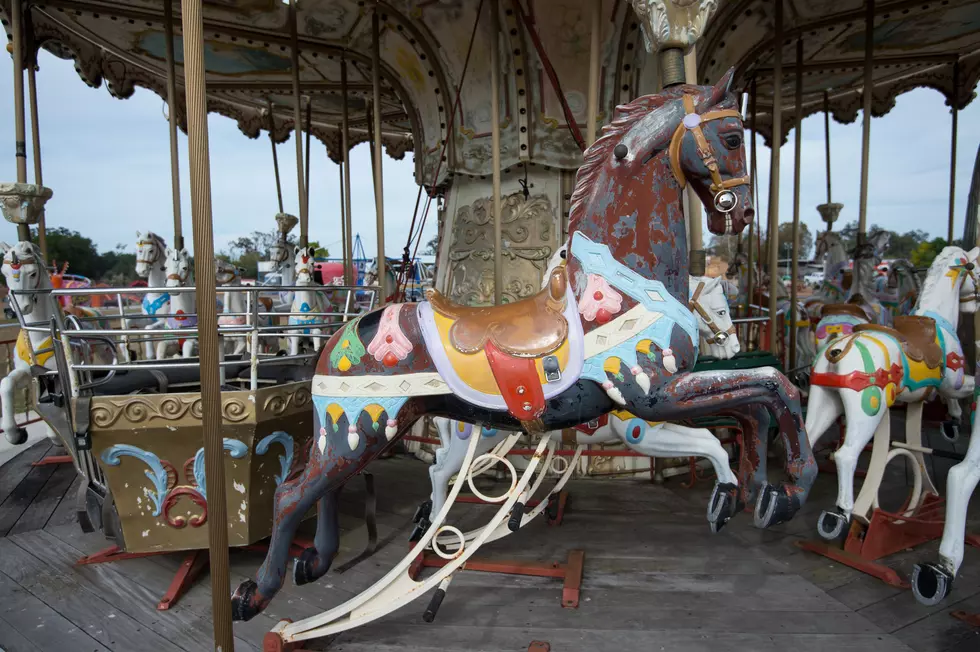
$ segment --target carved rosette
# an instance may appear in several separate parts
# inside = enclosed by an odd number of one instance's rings
[[[19,183],[2,183],[0,187],[0,208],[5,219],[10,223],[32,225],[37,224],[45,203],[53,196],[53,191],[49,188],[33,184]]]
[[[640,21],[647,51],[653,53],[669,48],[678,48],[685,51],[695,44],[705,32],[708,23],[718,6],[717,0],[630,0],[635,12]]]

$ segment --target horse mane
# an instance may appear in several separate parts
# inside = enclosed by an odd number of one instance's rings
[[[966,252],[958,246],[947,246],[937,255],[930,267],[922,286],[917,303],[916,308],[923,297],[930,296],[937,288],[942,279],[946,278],[945,273],[937,274],[932,273],[933,269],[944,269],[948,268],[952,265],[955,258],[962,256],[966,259]]]
[[[653,110],[659,109],[681,97],[680,93],[694,91],[695,87],[684,85],[676,88],[682,89],[673,93],[669,91],[662,93],[640,97],[626,104],[617,106],[611,123],[602,127],[602,134],[584,154],[584,161],[577,172],[575,186],[570,200],[569,225],[574,224],[583,217],[589,198],[594,190],[604,163],[612,153],[622,136]]]

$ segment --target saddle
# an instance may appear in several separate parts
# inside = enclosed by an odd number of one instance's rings
[[[568,324],[563,314],[566,306],[567,277],[564,264],[552,271],[546,287],[536,295],[516,302],[490,307],[469,307],[456,304],[434,289],[428,290],[426,297],[435,312],[454,321],[449,331],[451,344],[459,353],[472,354],[485,349],[488,341],[505,354],[523,358],[536,358],[553,353],[564,343],[568,335]]]
[[[935,321],[931,317],[919,316],[895,316],[894,321],[895,327],[891,328],[875,324],[863,324],[855,327],[853,332],[881,332],[890,335],[899,341],[906,356],[913,361],[924,363],[930,369],[938,368],[943,361],[944,357],[943,350],[937,340],[937,329]]]
[[[861,305],[854,303],[844,303],[842,304],[829,304],[824,306],[820,314],[821,318],[836,315],[844,315],[853,317],[871,322],[875,321],[874,317],[868,314],[868,311]]]

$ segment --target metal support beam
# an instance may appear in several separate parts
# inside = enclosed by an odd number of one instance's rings
[[[372,73],[373,95],[373,134],[374,172],[377,242],[377,257],[378,281],[381,290],[380,305],[384,304],[391,290],[387,288],[384,228],[384,208],[382,159],[383,155],[382,146],[381,116],[382,108],[381,100],[380,61],[380,21],[379,8],[375,7],[372,16]]]
[[[750,147],[751,169],[751,197],[758,210],[757,175],[757,135],[756,131],[757,117],[757,80],[753,78],[750,89],[750,122],[751,138]],[[757,251],[757,240],[761,242],[761,238],[755,228],[755,217],[749,224],[748,260],[745,316],[751,317],[754,293],[754,273],[756,261],[754,254],[761,255],[761,251]]]
[[[25,104],[23,75],[24,69],[23,8],[21,0],[12,0],[11,5],[11,11],[10,16],[11,22],[13,65],[14,69],[13,82],[14,100],[16,173],[18,183],[27,183]],[[20,241],[30,241],[30,227],[25,224],[17,224],[18,237]]]
[[[825,151],[826,173],[827,203],[832,203],[831,151],[830,124],[829,92],[825,90],[823,94],[824,117],[825,137]]]
[[[32,137],[32,148],[34,168],[34,183],[39,186],[43,186],[42,160],[39,130],[38,104],[37,95],[36,76],[37,62],[32,52],[27,68],[28,78],[28,91],[31,115]],[[38,244],[45,262],[49,256],[47,252],[45,209],[42,207],[39,214],[38,225]]]
[[[503,271],[502,212],[501,185],[500,123],[500,97],[499,26],[499,7],[495,0],[487,3],[491,16],[490,54],[491,102],[492,170],[493,174],[492,183],[494,223],[494,305],[502,305]]]
[[[948,225],[947,244],[952,244],[954,235],[955,209],[955,189],[957,158],[958,120],[958,110],[957,106],[959,87],[959,65],[958,61],[953,64],[953,98],[951,112],[951,130],[950,163],[949,199],[948,216]]]
[[[343,152],[343,160],[342,167],[343,173],[342,180],[343,227],[345,266],[345,283],[349,286],[353,286],[356,280],[353,276],[352,226],[350,161],[349,154],[350,146],[349,141],[348,76],[347,61],[342,56],[341,63],[342,120],[342,133],[341,140]]]
[[[789,334],[789,362],[788,370],[796,367],[797,339],[796,314],[798,273],[800,209],[801,177],[801,158],[803,110],[802,106],[803,86],[803,70],[800,64],[803,60],[803,44],[802,39],[797,39],[796,46],[796,57],[797,65],[795,77],[795,123],[794,180],[793,211],[791,276],[790,305],[788,318],[790,323]]]
[[[689,271],[692,276],[704,276],[706,272],[706,253],[703,248],[702,209],[702,204],[692,185],[688,184],[686,191],[686,201],[690,252],[689,265]],[[696,45],[684,57],[685,83],[697,85],[697,66]]]
[[[294,136],[296,147],[297,171],[297,188],[298,186],[300,232],[299,243],[301,247],[306,247],[308,243],[308,216],[306,196],[304,160],[303,156],[301,91],[299,71],[298,17],[297,0],[289,2],[289,16],[291,44],[291,56],[292,90],[294,109]]]
[[[863,104],[862,133],[861,177],[859,211],[859,245],[863,242],[867,224],[867,206],[869,178],[869,155],[870,151],[871,111],[873,96],[873,65],[875,0],[865,0],[865,44],[864,73],[862,93]],[[855,266],[854,275],[855,287],[860,287],[858,276],[859,272],[858,266]]]
[[[602,0],[594,0],[592,4],[592,17],[590,52],[590,66],[586,145],[590,146],[596,141],[599,97],[600,97],[599,85],[600,69]]]
[[[768,270],[770,283],[768,305],[770,322],[769,327],[770,350],[774,352],[778,340],[777,299],[777,289],[779,281],[778,262],[779,239],[778,232],[779,208],[778,201],[779,197],[780,147],[782,128],[782,98],[781,94],[783,39],[783,1],[774,2],[775,25],[774,74],[775,81],[774,85],[772,126],[773,142],[771,149],[768,240]]]
[[[216,652],[233,652],[234,645],[229,594],[229,570],[227,513],[219,371],[217,314],[214,308],[216,304],[214,245],[213,237],[203,29],[202,0],[182,0],[183,42],[190,171],[190,181],[196,286],[196,310],[198,314],[201,389],[205,468],[208,480],[209,541],[212,615],[214,631],[213,645]]]
[[[169,115],[169,127],[172,197],[174,230],[174,248],[178,251],[184,247],[184,241],[182,229],[181,194],[180,188],[178,139],[176,74],[174,46],[173,13],[173,0],[164,0],[165,53],[167,70],[167,103]]]

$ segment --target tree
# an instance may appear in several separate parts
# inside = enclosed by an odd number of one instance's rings
[[[329,249],[325,247],[321,247],[318,241],[309,242],[309,246],[314,249],[314,256],[317,258],[329,258]]]
[[[425,250],[421,253],[424,255],[438,255],[438,235],[435,235],[430,239],[426,245]]]
[[[93,279],[100,279],[104,270],[104,262],[92,240],[83,236],[79,232],[60,227],[56,227],[47,230],[46,236],[47,244],[48,263],[52,264],[56,261],[60,265],[66,262],[70,264],[68,273],[89,277]],[[37,243],[36,230],[32,236],[32,240]]]
[[[930,243],[929,235],[923,230],[911,230],[902,234],[882,228],[874,224],[868,229],[869,233],[878,230],[888,231],[891,235],[885,257],[889,259],[911,259],[913,253],[924,243]],[[858,222],[852,220],[840,230],[845,248],[848,252],[852,251],[856,244],[858,228]]]
[[[809,260],[811,250],[813,246],[814,237],[806,223],[801,222],[799,225],[799,243],[798,260]],[[784,248],[783,245],[792,245],[792,236],[793,226],[791,222],[780,223],[778,231],[780,246],[780,258],[789,258],[791,249]]]
[[[946,241],[941,238],[936,238],[932,240],[920,243],[916,249],[911,254],[910,260],[915,267],[924,268],[929,266],[946,245]]]
[[[738,250],[738,236],[734,235],[712,235],[711,239],[705,251],[712,256],[719,258],[727,262],[731,262]]]

